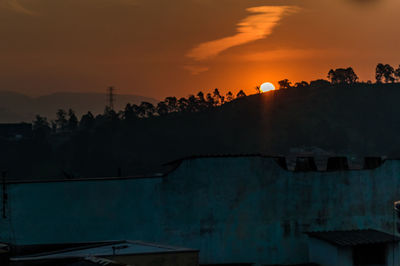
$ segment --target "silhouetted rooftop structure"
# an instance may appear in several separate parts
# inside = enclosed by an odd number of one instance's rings
[[[366,229],[364,230],[336,231],[307,232],[308,236],[322,240],[338,246],[350,246],[375,244],[392,243],[400,241],[400,237],[376,230],[372,229]]]

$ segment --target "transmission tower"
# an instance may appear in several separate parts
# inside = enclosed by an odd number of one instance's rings
[[[115,99],[114,90],[115,90],[113,86],[110,86],[108,89],[108,105],[111,110],[114,110],[114,105]]]

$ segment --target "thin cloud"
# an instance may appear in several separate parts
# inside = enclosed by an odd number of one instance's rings
[[[38,13],[27,8],[22,4],[20,0],[0,0],[0,9],[7,9],[16,12],[28,15],[37,15]],[[129,6],[130,5],[134,5],[134,6],[138,5],[138,0],[104,0],[101,2],[106,3],[117,4],[121,5],[125,5]]]
[[[208,67],[193,65],[188,65],[184,66],[185,69],[191,72],[192,75],[197,75],[203,72],[209,71],[208,70],[209,68]]]
[[[30,10],[25,7],[17,0],[0,0],[0,8],[12,10],[16,12],[25,14],[30,15],[36,15],[36,12]]]
[[[284,15],[298,12],[300,9],[294,6],[261,6],[257,7],[248,8],[247,11],[254,14],[247,17],[237,24],[237,34],[227,37],[203,43],[199,45],[187,53],[188,57],[198,61],[209,59],[230,48],[261,39],[265,38],[272,33],[273,28],[277,25]]]
[[[345,51],[332,49],[280,49],[276,50],[267,51],[259,52],[249,52],[241,53],[231,56],[228,58],[223,58],[220,60],[225,60],[225,62],[231,60],[231,62],[264,62],[273,61],[292,60],[312,58],[326,58],[333,57],[354,55],[356,52],[352,50]]]

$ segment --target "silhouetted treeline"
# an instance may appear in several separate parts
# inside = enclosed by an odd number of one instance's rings
[[[327,86],[330,84],[349,84],[347,85],[359,83],[359,78],[351,66],[347,68],[343,68],[331,69],[328,73],[327,77],[330,82],[323,80],[312,81],[310,84],[305,81],[297,82],[293,87],[291,82],[287,79],[284,79],[278,82],[280,89],[299,88],[304,88],[310,86]],[[391,65],[379,63],[376,67],[375,72],[376,83],[383,83],[381,82],[389,83],[400,82],[400,66],[395,70]],[[373,84],[369,79],[366,83],[369,84]]]
[[[42,139],[47,137],[52,133],[69,133],[78,129],[85,130],[89,129],[96,125],[100,125],[107,122],[114,121],[121,121],[132,122],[139,119],[155,117],[160,117],[174,113],[183,113],[187,112],[191,113],[208,110],[215,107],[220,106],[233,100],[239,98],[247,96],[242,89],[235,95],[229,91],[224,97],[217,88],[211,93],[205,94],[201,91],[196,95],[191,95],[187,98],[168,97],[156,105],[148,102],[143,102],[139,105],[133,104],[127,104],[123,110],[117,112],[106,106],[104,113],[96,116],[93,115],[90,111],[79,119],[71,108],[67,111],[60,109],[57,111],[55,120],[50,121],[45,117],[37,115],[33,123],[33,128],[34,134],[37,138]]]
[[[246,97],[243,91],[222,95],[218,90],[205,94],[201,92],[185,98],[168,97],[159,103],[153,105],[147,102],[136,105],[128,104],[121,112],[107,108],[103,114],[94,116],[90,111],[79,119],[72,110],[59,110],[55,121],[48,121],[45,117],[37,116],[33,124],[34,138],[13,142],[0,139],[0,169],[7,171],[12,178],[69,178],[126,175],[164,171],[163,163],[182,157],[198,154],[231,154],[249,153],[282,154],[288,153],[292,148],[307,147],[317,147],[325,150],[342,154],[360,154],[364,156],[381,155],[400,155],[400,140],[397,136],[400,126],[399,111],[400,85],[395,83],[398,78],[387,66],[384,73],[379,66],[377,83],[367,82],[360,82],[354,70],[347,68],[332,69],[328,74],[330,80],[301,81],[292,85],[288,79],[279,83],[282,89],[272,93],[251,95]]]
[[[246,95],[242,89],[235,96],[231,91],[225,95],[221,95],[220,90],[216,89],[211,93],[205,94],[201,91],[195,95],[190,95],[186,98],[169,97],[155,105],[148,102],[143,102],[139,105],[133,104],[127,104],[123,110],[117,112],[107,107],[106,108],[104,114],[94,116],[90,111],[79,120],[72,109],[66,111],[61,109],[57,111],[56,116],[57,118],[53,121],[48,121],[47,118],[37,115],[33,123],[34,134],[37,138],[44,139],[52,133],[65,133],[72,132],[78,129],[85,130],[92,128],[93,126],[100,125],[109,121],[120,121],[131,122],[139,119],[155,117],[162,117],[174,113],[191,113],[203,111],[225,104],[237,98],[245,97]],[[326,87],[332,85],[345,84],[349,85],[358,83],[359,78],[352,67],[344,68],[331,69],[328,73],[327,77],[329,81],[321,79],[309,82],[304,81],[296,82],[293,87],[292,84],[288,79],[284,79],[278,82],[280,89],[316,87]],[[376,83],[392,83],[396,81],[400,81],[400,65],[396,70],[388,64],[379,63],[376,67],[375,71]],[[257,85],[256,92],[261,93],[260,89]],[[370,81],[365,82],[370,84]]]

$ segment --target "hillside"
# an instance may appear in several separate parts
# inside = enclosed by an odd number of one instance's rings
[[[31,122],[37,114],[48,117],[50,120],[55,118],[55,115],[58,109],[63,109],[67,110],[71,108],[76,112],[79,117],[90,110],[93,114],[98,114],[103,112],[107,102],[107,98],[106,94],[96,93],[77,93],[67,92],[50,94],[34,98],[18,93],[6,91],[0,91],[0,123],[25,122]],[[116,95],[116,101],[115,103],[116,109],[122,109],[128,103],[133,103],[137,104],[143,101],[154,103],[158,101],[156,99],[135,95]]]
[[[400,154],[400,139],[398,135],[400,128],[400,84],[368,85],[364,83],[350,86],[330,86],[323,88],[313,87],[283,90],[241,98],[207,111],[195,113],[175,113],[160,117],[147,118],[128,123],[124,121],[107,124],[94,130],[78,132],[66,140],[54,139],[48,144],[34,144],[17,147],[12,146],[12,154],[2,150],[2,163],[17,177],[52,177],[61,176],[66,172],[76,177],[99,176],[112,176],[120,172],[125,175],[160,171],[163,163],[182,157],[197,154],[258,153],[269,154],[287,154],[292,148],[311,147],[318,147],[327,151],[352,155],[385,155],[398,158]],[[20,162],[24,163],[25,169],[18,168]]]

